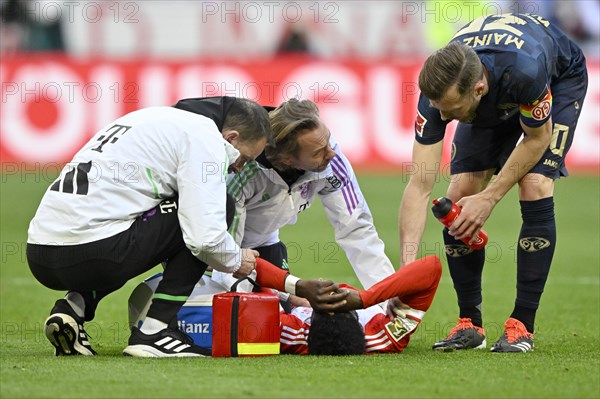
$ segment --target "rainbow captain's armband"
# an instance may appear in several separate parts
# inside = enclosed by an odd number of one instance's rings
[[[548,87],[542,97],[529,105],[521,104],[520,109],[521,118],[526,125],[535,127],[540,126],[548,119],[551,114],[552,106],[552,97],[550,89]]]

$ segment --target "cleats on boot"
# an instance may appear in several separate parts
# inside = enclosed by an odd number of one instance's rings
[[[432,349],[446,352],[450,352],[455,350],[472,349],[486,349],[486,340],[484,328],[473,325],[470,318],[459,318],[458,323],[450,332],[446,338],[436,343],[432,346]]]
[[[491,352],[525,352],[534,351],[533,334],[528,332],[523,323],[518,320],[510,317],[505,323],[505,329],[503,334],[491,348]]]
[[[50,342],[55,348],[57,356],[63,355],[67,356],[74,355],[80,355],[91,356],[96,355],[89,342],[88,336],[83,327],[83,318],[78,316],[65,299],[61,299],[56,301],[55,305],[51,312],[51,314],[46,320],[44,324],[44,331],[46,336]]]

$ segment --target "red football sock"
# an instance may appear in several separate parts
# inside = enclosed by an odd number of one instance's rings
[[[366,290],[359,291],[363,304],[365,308],[377,304],[393,297],[399,297],[402,302],[417,310],[426,311],[432,303],[441,275],[442,268],[439,258],[435,256],[429,256],[410,263],[402,267],[395,273]]]

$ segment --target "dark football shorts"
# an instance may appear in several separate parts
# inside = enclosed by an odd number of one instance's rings
[[[179,223],[176,198],[162,202],[154,208],[144,213],[136,219],[129,229],[110,237],[85,244],[66,246],[27,244],[27,258],[32,273],[43,285],[56,290],[79,290],[83,291],[102,290],[115,291],[129,280],[151,269],[158,264],[170,258],[186,248]],[[227,221],[229,225],[233,219],[236,206],[233,198],[227,195]],[[192,261],[202,268],[206,265],[199,260],[192,257]]]
[[[452,145],[451,175],[469,172],[474,172],[495,169],[496,173],[502,168],[523,134],[518,115],[505,123],[492,127],[479,127],[469,124],[459,123],[457,127]],[[551,86],[553,97],[552,113],[553,131],[551,144],[537,164],[523,166],[531,173],[537,173],[553,179],[568,175],[564,160],[572,143],[575,130],[587,89],[587,74],[584,69],[580,76],[561,81]]]

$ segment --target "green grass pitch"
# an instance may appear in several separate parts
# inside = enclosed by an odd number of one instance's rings
[[[138,359],[122,357],[121,352],[127,341],[127,297],[139,280],[129,282],[124,288],[105,299],[98,309],[96,320],[87,327],[99,357],[56,358],[42,331],[42,324],[55,299],[63,294],[42,287],[30,274],[24,257],[27,226],[44,191],[53,178],[42,172],[2,175],[1,201],[0,338],[0,397],[82,397],[95,398],[112,397],[145,398],[152,397],[255,398],[393,398],[408,397],[538,398],[600,398],[600,302],[599,253],[600,185],[598,176],[572,177],[558,182],[555,192],[557,214],[558,242],[553,265],[537,318],[536,351],[525,354],[496,354],[485,351],[438,353],[430,349],[432,343],[446,334],[455,322],[457,314],[456,299],[448,273],[445,268],[436,299],[408,348],[402,354],[343,357],[282,356],[237,359]],[[515,244],[520,224],[520,213],[514,188],[497,207],[486,225],[490,240],[484,277],[484,322],[488,337],[488,347],[497,339],[513,306],[515,291]],[[306,277],[323,277],[353,284],[357,281],[344,255],[334,242],[332,230],[320,205],[316,205],[300,217],[299,224],[285,228],[282,235],[290,250],[290,264],[295,274]],[[359,180],[392,263],[398,264],[397,209],[406,178],[399,175],[362,174]],[[443,254],[439,223],[430,216],[422,249],[423,254]],[[442,179],[433,195],[442,195],[447,183]]]

